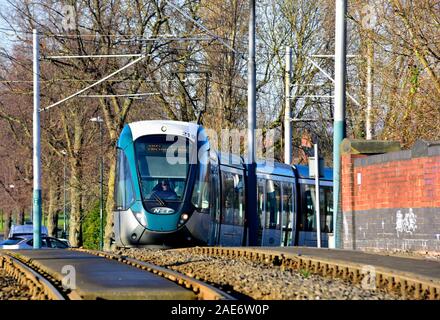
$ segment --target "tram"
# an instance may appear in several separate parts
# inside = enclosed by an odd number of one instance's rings
[[[116,247],[140,247],[144,246],[177,247],[200,245],[235,246],[247,246],[249,237],[246,216],[246,166],[241,156],[218,152],[211,148],[207,133],[202,125],[187,122],[154,120],[128,123],[122,131],[117,144],[117,160],[115,184],[114,238]],[[315,189],[315,180],[309,176],[308,166],[292,166],[275,162],[257,164],[257,194],[255,199],[258,210],[258,246],[290,246],[297,245],[316,246]],[[323,248],[328,245],[328,234],[332,232],[332,200],[332,170],[324,167],[320,181],[321,238]]]

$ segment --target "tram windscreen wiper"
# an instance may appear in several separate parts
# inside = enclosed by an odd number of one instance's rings
[[[162,206],[166,206],[166,202],[159,196],[154,192],[152,194],[158,203]]]

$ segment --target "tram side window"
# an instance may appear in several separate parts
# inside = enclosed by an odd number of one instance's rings
[[[266,223],[265,225],[266,229],[280,229],[281,226],[280,221],[281,199],[280,190],[280,183],[276,181],[271,180],[267,180],[266,189]]]
[[[223,213],[222,218],[222,223],[230,225],[243,225],[244,215],[244,183],[242,175],[235,174],[227,172],[222,172],[222,190],[223,194],[222,203],[222,209]]]
[[[314,194],[314,187],[307,185],[301,185],[301,200],[302,204],[301,209],[300,226],[300,230],[305,231],[316,231],[315,211],[314,200],[315,197],[311,195]]]
[[[309,185],[301,185],[301,198],[302,206],[300,220],[300,230],[305,231],[316,231],[316,218],[315,207],[316,201],[315,186]],[[321,232],[332,232],[333,228],[333,193],[331,187],[320,187],[320,218]]]
[[[293,206],[293,184],[289,183],[283,183],[283,219],[282,223],[284,228],[291,229],[293,228],[293,217],[294,213]]]
[[[331,187],[325,187],[321,190],[323,190],[325,197],[325,204],[323,207],[325,211],[325,220],[323,224],[324,226],[323,232],[333,232],[333,188]]]
[[[218,186],[219,178],[219,171],[217,166],[212,166],[211,164],[211,183],[209,188],[210,190],[210,204],[211,214],[213,214],[215,218],[215,222],[218,224],[221,223],[220,218],[221,218],[221,214],[219,214],[221,205],[221,200],[219,194],[219,184]]]
[[[117,149],[117,161],[115,183],[115,210],[127,210],[134,201],[134,196],[133,183],[128,162],[125,154],[122,149]]]
[[[260,232],[259,236],[261,236],[261,231],[263,228],[265,224],[264,217],[264,209],[265,211],[264,204],[264,188],[265,180],[263,179],[258,179],[257,190],[257,203],[258,209],[257,207],[259,219],[259,226]]]
[[[209,162],[209,152],[205,149],[199,156],[198,172],[197,173],[195,185],[193,191],[192,198],[192,202],[195,207],[201,211],[208,213],[210,212],[204,209],[209,209],[209,193],[210,177],[211,170]]]
[[[235,225],[242,226],[244,225],[245,201],[245,196],[244,179],[242,175],[237,175],[238,179],[238,183],[236,187],[236,193],[238,200],[238,206],[235,217]]]

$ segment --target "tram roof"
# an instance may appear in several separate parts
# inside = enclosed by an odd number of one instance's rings
[[[303,165],[295,165],[296,168],[299,176],[299,178],[312,179],[312,177],[310,177],[309,170],[309,166]],[[331,168],[325,167],[324,170],[323,175],[321,178],[321,180],[333,180],[333,169]]]
[[[243,169],[244,167],[243,162],[241,157],[237,155],[232,153],[218,152],[219,163],[222,165],[224,165],[237,168],[239,169]]]
[[[282,163],[276,162],[266,161],[263,159],[257,159],[257,173],[264,174],[271,174],[285,176],[294,177],[294,172],[292,167],[288,165]],[[218,155],[220,164],[223,165],[243,170],[245,167],[245,163],[243,162],[243,158],[235,154],[222,152],[219,152]]]
[[[179,136],[185,134],[185,136],[193,141],[197,139],[197,134],[199,126],[195,123],[178,121],[168,120],[147,120],[134,122],[128,124],[132,132],[133,140],[135,140],[141,136],[155,134],[162,134],[175,135]]]
[[[278,175],[283,176],[294,177],[295,173],[292,167],[292,166],[283,163],[277,162],[267,161],[263,160],[259,160],[257,164],[257,173],[270,174]]]
[[[263,160],[259,159],[257,162],[257,173],[266,174],[271,174],[283,176],[295,176],[297,171],[298,178],[311,179],[309,172],[309,167],[305,165],[294,165],[295,170],[293,170],[293,166],[278,162],[267,162]],[[242,158],[235,154],[230,153],[218,152],[219,160],[221,165],[232,167],[239,169],[244,169],[245,165]],[[333,180],[333,169],[326,167],[320,180]]]

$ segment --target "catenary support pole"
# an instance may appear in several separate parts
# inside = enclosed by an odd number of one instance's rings
[[[64,171],[63,176],[63,199],[63,238],[66,238],[66,226],[67,228],[66,217],[67,212],[66,203],[66,180],[66,154],[63,154]]]
[[[367,100],[366,121],[366,140],[372,140],[373,136],[372,118],[373,100],[373,72],[374,50],[373,43],[371,39],[370,34],[367,43],[367,76],[366,83],[367,81],[366,96]]]
[[[285,101],[284,124],[284,140],[285,144],[284,153],[285,151],[284,158],[284,163],[290,165],[292,161],[292,142],[291,119],[291,98],[290,94],[291,90],[290,91],[291,85],[291,76],[292,72],[291,68],[292,62],[292,47],[286,47],[286,58],[285,81]]]
[[[41,224],[42,208],[41,179],[41,160],[40,156],[41,152],[40,135],[40,99],[39,66],[39,46],[38,33],[36,29],[33,30],[33,109],[33,184],[33,249],[41,249]]]
[[[340,204],[340,181],[341,166],[340,145],[346,134],[345,117],[346,95],[346,24],[347,0],[336,0],[335,42],[335,99],[334,122],[333,153],[333,175],[334,179],[333,184],[333,230],[335,238],[335,247],[340,248],[340,222],[342,219]]]
[[[247,164],[247,181],[246,204],[246,215],[248,225],[249,237],[248,245],[252,246],[257,245],[258,220],[256,203],[257,197],[256,174],[256,159],[255,140],[256,118],[256,72],[255,49],[255,0],[250,0],[249,7],[249,46],[248,69],[248,129],[247,133],[248,147]]]
[[[103,121],[99,116],[100,142],[100,235],[99,233],[100,238],[100,242],[99,244],[100,250],[103,250],[104,241],[103,236],[104,236],[103,227],[103,127],[102,123]]]
[[[315,201],[316,221],[317,243],[317,247],[321,249],[321,226],[320,221],[321,223],[320,214],[320,194],[319,181],[320,177],[319,166],[319,160],[318,143],[314,144],[314,154],[315,160],[314,164],[315,182]]]

